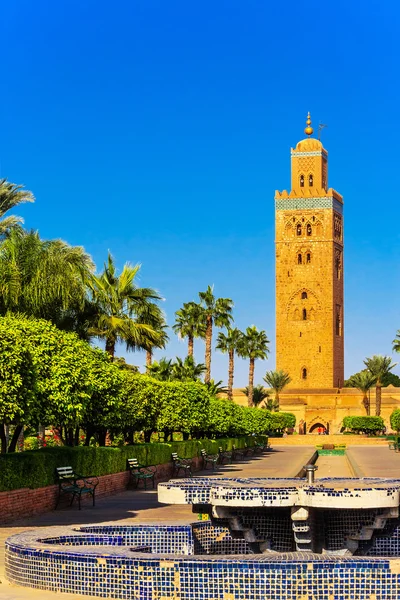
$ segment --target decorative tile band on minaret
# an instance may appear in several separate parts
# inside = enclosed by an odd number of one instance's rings
[[[308,137],[300,142],[291,151],[291,191],[276,192],[275,198],[276,246],[276,332],[277,368],[287,371],[292,378],[290,388],[341,388],[344,380],[343,309],[343,200],[340,194],[328,187],[328,155],[320,140],[313,138],[310,112],[307,118],[305,132]]]

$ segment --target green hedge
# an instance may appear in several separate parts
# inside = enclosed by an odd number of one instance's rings
[[[353,432],[372,433],[384,430],[384,422],[382,417],[376,416],[348,416],[343,419],[343,427],[349,429]]]
[[[127,458],[136,457],[141,464],[148,465],[162,464],[170,462],[172,452],[177,452],[182,458],[192,458],[200,455],[200,451],[204,447],[210,455],[218,453],[219,446],[229,450],[234,445],[239,448],[243,448],[245,444],[254,445],[254,436],[235,438],[227,438],[214,440],[206,439],[166,443],[152,443],[114,448],[106,447],[62,447],[46,448],[36,451],[0,455],[0,491],[9,491],[22,488],[38,488],[56,483],[55,467],[66,466],[72,466],[75,472],[82,475],[94,475],[98,476],[121,472],[127,469]],[[259,436],[259,438],[266,440],[265,436]]]

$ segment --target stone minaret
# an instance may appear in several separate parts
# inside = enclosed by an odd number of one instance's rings
[[[343,200],[341,195],[328,186],[328,154],[320,141],[312,137],[311,119],[308,113],[305,131],[307,138],[299,142],[295,149],[291,149],[291,191],[276,192],[275,198],[276,220],[276,336],[277,368],[288,372],[292,380],[289,388],[333,388],[342,387],[344,378],[343,309]]]

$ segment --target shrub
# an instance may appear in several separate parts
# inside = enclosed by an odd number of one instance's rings
[[[400,432],[400,409],[395,409],[392,413],[390,417],[390,423],[393,430],[397,432]]]
[[[384,422],[382,417],[376,416],[348,416],[343,419],[343,425],[346,429],[350,429],[357,433],[374,433],[378,431],[382,431],[384,428]]]

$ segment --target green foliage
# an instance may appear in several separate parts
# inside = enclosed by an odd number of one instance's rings
[[[90,332],[93,335],[106,340],[106,350],[113,358],[117,341],[125,342],[128,350],[163,346],[164,335],[159,333],[143,319],[143,315],[149,316],[151,312],[150,304],[155,307],[154,301],[161,300],[160,294],[151,288],[139,288],[136,282],[137,276],[141,265],[132,266],[128,263],[124,265],[122,272],[118,274],[113,258],[109,253],[107,262],[104,266],[104,271],[99,275],[93,275],[90,281],[91,297],[92,304],[95,308],[95,314]],[[161,310],[157,316],[161,317]]]
[[[264,400],[269,397],[269,394],[262,384],[259,384],[253,388],[253,405],[256,407]],[[248,397],[249,395],[249,386],[247,386],[241,391]]]
[[[0,421],[36,424],[51,424],[55,426],[74,427],[87,423],[106,425],[108,416],[116,407],[120,399],[119,391],[123,380],[122,372],[110,362],[108,356],[100,350],[93,348],[74,334],[61,331],[47,321],[9,315],[0,319],[0,387],[3,392],[0,405]]]
[[[363,391],[359,384],[363,385],[363,379],[364,374],[369,374],[373,378],[376,376],[372,375],[368,369],[364,369],[359,372],[354,374],[348,379],[344,381],[344,387],[348,387],[350,388],[354,387],[359,389]],[[400,387],[400,377],[392,372],[388,372],[382,376],[382,386],[385,387],[392,385],[395,387]],[[368,386],[373,388],[373,383],[372,386]]]
[[[78,447],[74,448],[64,447],[48,448],[39,450],[13,454],[0,455],[0,492],[23,488],[35,489],[56,483],[56,468],[62,466],[72,466],[75,472],[81,475],[94,475],[98,476],[121,472],[127,469],[127,458],[136,457],[141,464],[148,465],[164,464],[170,462],[172,452],[177,452],[181,457],[188,458],[198,457],[203,447],[211,454],[217,454],[219,445],[228,450],[235,444],[237,448],[243,448],[245,443],[253,446],[255,437],[251,437],[211,440],[207,439],[193,440],[182,442],[142,444],[115,448],[107,447]]]
[[[279,395],[282,390],[292,381],[288,373],[282,370],[276,370],[274,371],[267,371],[264,380],[275,392],[276,397],[275,399],[279,402]]]
[[[84,310],[86,295],[86,285],[94,267],[90,256],[80,247],[73,247],[60,240],[42,240],[37,232],[26,232],[16,228],[0,246],[0,313],[5,315],[7,311],[50,320],[62,329],[70,330],[76,326],[76,314]]]
[[[396,431],[396,432],[400,432],[400,409],[395,409],[392,413],[390,417],[390,422],[392,429]]]
[[[24,190],[22,185],[16,185],[4,179],[0,179],[0,238],[8,234],[13,230],[18,229],[23,222],[22,218],[18,217],[14,215],[10,216],[3,216],[10,210],[11,210],[18,205],[25,202],[34,202],[34,195],[29,190]]]
[[[382,418],[378,416],[348,416],[343,419],[343,427],[357,433],[373,433],[384,430],[384,422]]]

